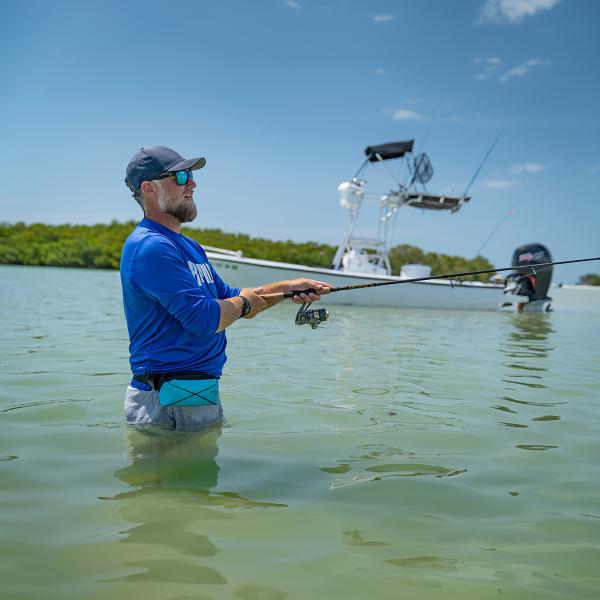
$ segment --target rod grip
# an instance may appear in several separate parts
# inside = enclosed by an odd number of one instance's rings
[[[316,289],[314,288],[307,288],[309,289],[301,290],[291,290],[287,292],[284,293],[284,298],[291,298],[297,295],[299,295],[303,293],[317,293]]]
[[[287,299],[304,293],[312,293],[322,295],[327,294],[331,292],[333,288],[328,287],[324,287],[318,289],[318,290],[314,288],[310,288],[302,290],[293,290],[286,292],[284,292],[283,297]]]
[[[285,296],[283,292],[275,292],[277,293],[263,294],[259,294],[260,297],[266,300],[273,299],[275,299],[280,300],[285,298]]]

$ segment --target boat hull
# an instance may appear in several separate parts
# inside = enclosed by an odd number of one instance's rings
[[[409,308],[473,310],[499,310],[500,305],[506,301],[502,285],[473,282],[435,280],[424,282],[407,283],[340,292],[327,296],[327,304],[338,304]],[[207,252],[209,259],[223,280],[235,287],[254,287],[274,281],[299,278],[309,278],[324,281],[336,287],[365,283],[392,281],[402,281],[400,277],[345,273],[329,269],[313,268],[300,265],[225,255]]]

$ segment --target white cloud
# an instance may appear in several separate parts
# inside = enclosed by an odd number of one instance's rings
[[[488,57],[486,58],[482,57],[478,57],[472,60],[474,64],[486,63],[494,65],[499,65],[502,61],[503,60],[498,57]]]
[[[516,186],[518,182],[517,180],[489,180],[481,182],[483,186],[489,189],[498,190],[510,188]]]
[[[517,65],[498,77],[498,82],[502,83],[506,83],[512,78],[525,76],[531,69],[542,66],[546,66],[550,64],[550,61],[541,59],[533,58],[521,64]]]
[[[386,69],[382,68],[376,68],[375,70],[375,74],[378,75],[383,75],[387,73]]]
[[[389,22],[395,19],[397,15],[385,14],[378,14],[373,16],[373,19],[375,23]]]
[[[480,80],[484,80],[496,76],[498,71],[499,66],[502,64],[502,60],[498,57],[479,57],[473,60],[474,64],[482,65],[482,70],[476,75],[476,79]]]
[[[536,163],[525,163],[523,164],[515,165],[512,167],[512,171],[517,174],[522,173],[540,173],[548,168],[544,165]]]
[[[394,112],[393,117],[394,120],[424,120],[425,117],[414,111],[406,109],[399,109]]]
[[[302,7],[302,5],[298,2],[295,0],[285,0],[285,4],[289,7],[293,9],[301,9]]]
[[[540,11],[549,10],[558,4],[561,0],[486,0],[481,10],[477,23],[507,23],[518,24],[526,17],[534,15]]]

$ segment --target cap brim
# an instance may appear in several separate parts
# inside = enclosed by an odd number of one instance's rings
[[[206,163],[206,159],[202,157],[198,158],[184,160],[177,163],[165,171],[169,172],[173,172],[183,170],[196,170],[200,169],[204,167]]]

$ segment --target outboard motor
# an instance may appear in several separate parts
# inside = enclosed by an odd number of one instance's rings
[[[525,306],[527,311],[536,311],[549,310],[551,298],[547,294],[551,282],[553,270],[552,266],[545,267],[538,269],[533,269],[529,265],[552,262],[552,257],[548,249],[540,243],[533,243],[520,246],[513,252],[512,265],[516,271],[507,276],[505,292],[528,297],[528,304],[517,306],[520,312]]]

